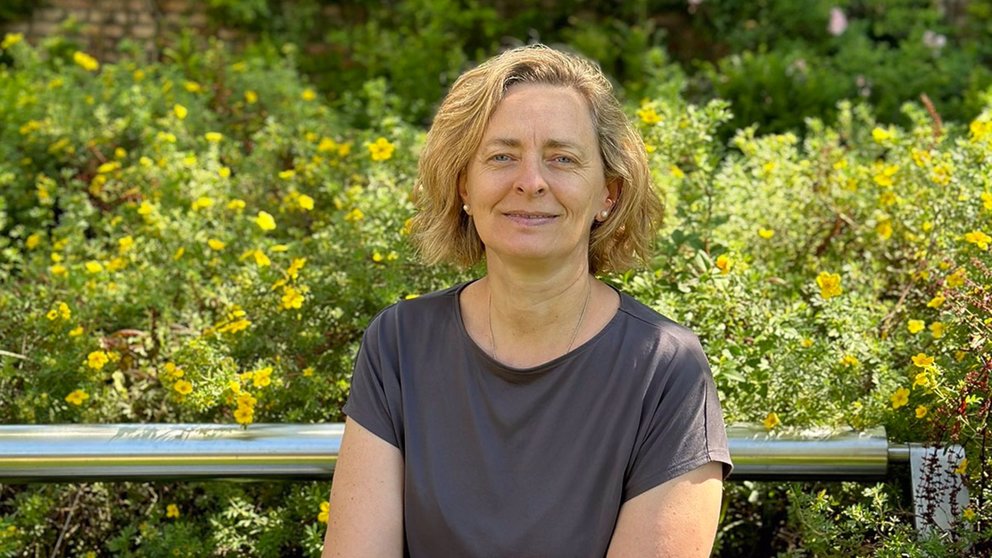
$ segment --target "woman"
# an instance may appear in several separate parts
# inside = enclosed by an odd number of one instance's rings
[[[484,260],[487,274],[478,280],[390,306],[370,323],[356,362],[344,438],[334,476],[324,556],[543,556],[707,556],[713,543],[721,497],[721,481],[731,468],[725,431],[711,376],[696,336],[595,278],[594,273],[624,270],[646,256],[662,208],[651,187],[644,148],[599,69],[580,58],[537,45],[509,51],[460,76],[441,105],[421,156],[416,194],[415,238],[426,261],[471,265]]]

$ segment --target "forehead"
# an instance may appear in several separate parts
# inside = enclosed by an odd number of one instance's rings
[[[589,103],[578,91],[570,87],[541,84],[519,84],[510,87],[490,118],[485,131],[483,142],[496,138],[503,138],[519,140],[538,138],[597,144],[597,136]]]

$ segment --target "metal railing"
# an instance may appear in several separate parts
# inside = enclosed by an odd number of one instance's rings
[[[237,479],[331,479],[344,430],[343,424],[254,424],[246,429],[236,425],[198,424],[68,424],[60,425],[0,425],[0,483]],[[909,464],[914,498],[917,505],[917,528],[948,527],[967,503],[967,494],[953,470],[964,456],[959,446],[939,450],[912,444],[890,444],[882,427],[862,432],[833,430],[769,431],[758,425],[733,425],[728,428],[731,456],[736,466],[730,480],[881,480],[889,477],[891,464]]]

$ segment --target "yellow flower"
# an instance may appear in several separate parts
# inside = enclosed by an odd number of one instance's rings
[[[976,514],[974,510],[970,507],[967,507],[962,513],[963,518],[967,521],[971,522],[975,520]]]
[[[911,155],[913,160],[917,167],[921,168],[925,166],[930,162],[931,158],[931,154],[927,151],[921,150],[914,147],[911,151]]]
[[[304,377],[311,377],[313,376],[315,371],[313,367],[307,367],[303,369],[302,373]]]
[[[885,240],[889,239],[893,233],[893,229],[890,220],[883,220],[876,225],[875,230],[879,237]]]
[[[190,80],[186,80],[183,85],[185,90],[191,93],[197,93],[202,91],[202,87],[199,83]]]
[[[922,320],[910,319],[907,324],[908,331],[912,334],[916,334],[925,329],[925,322]]]
[[[807,338],[805,338],[800,341],[800,345],[804,348],[808,348],[811,347],[814,343],[813,339]]]
[[[247,90],[244,94],[245,101],[249,104],[255,104],[258,100],[258,95],[255,91],[251,90]]]
[[[6,50],[15,45],[23,41],[23,33],[7,33],[0,44],[0,49]]]
[[[300,309],[304,301],[303,293],[292,286],[285,286],[281,300],[281,305],[283,309]]]
[[[854,367],[859,365],[860,363],[858,359],[852,355],[846,354],[841,358],[840,362],[843,366],[848,367]]]
[[[120,254],[124,254],[128,251],[134,246],[135,242],[132,236],[128,235],[123,237],[118,240],[118,249]]]
[[[262,267],[266,267],[271,265],[271,261],[263,251],[259,249],[255,249],[252,253],[255,262],[257,266]]]
[[[237,423],[245,425],[251,424],[253,421],[253,416],[254,410],[249,407],[238,407],[234,412],[234,417]]]
[[[150,203],[146,201],[142,201],[140,205],[137,210],[138,214],[143,216],[147,216],[153,214],[154,208]]]
[[[318,521],[322,523],[327,523],[329,514],[329,502],[321,502],[320,507],[320,511],[317,517]]]
[[[935,358],[927,355],[927,354],[920,352],[912,357],[912,361],[915,366],[922,368],[928,368],[932,366],[935,360]]]
[[[953,273],[947,276],[946,281],[947,285],[953,288],[958,287],[964,284],[966,276],[966,270],[962,267],[956,269]]]
[[[227,203],[227,209],[232,211],[239,212],[243,210],[246,206],[246,201],[239,199],[234,199]]]
[[[307,260],[306,258],[295,258],[287,269],[286,273],[292,280],[296,280],[298,278],[299,272],[304,266]]]
[[[201,196],[192,202],[191,207],[192,210],[195,211],[212,207],[215,204],[212,198],[208,196]]]
[[[109,361],[109,357],[107,353],[101,350],[89,352],[87,359],[87,366],[96,370],[101,370]]]
[[[925,388],[931,384],[930,376],[926,370],[918,373],[914,378],[914,382],[912,387],[914,388],[918,385]]]
[[[344,216],[345,220],[351,222],[361,221],[364,217],[364,213],[358,208],[353,208],[349,213]]]
[[[78,65],[87,71],[94,72],[100,68],[100,63],[95,58],[84,52],[80,51],[76,51],[73,55],[73,61]]]
[[[90,260],[85,263],[85,268],[87,272],[93,274],[100,273],[103,269],[103,265],[99,262],[94,260]]]
[[[216,132],[208,132],[204,134],[204,138],[211,143],[219,143],[224,138],[223,134]]]
[[[883,143],[891,139],[892,139],[893,135],[890,131],[879,127],[877,127],[872,130],[872,136],[873,140],[877,143]]]
[[[171,503],[167,505],[166,512],[166,518],[179,518],[180,514],[179,510],[176,504],[171,504]]]
[[[185,252],[185,248],[184,247],[180,247],[174,252],[173,257],[173,261],[177,261],[182,258]]]
[[[295,176],[295,171],[292,169],[288,169],[279,172],[278,174],[279,178],[286,180],[291,179]]]
[[[722,254],[717,257],[715,264],[722,274],[728,274],[733,266],[733,262],[726,254]]]
[[[272,215],[267,212],[263,211],[259,211],[255,220],[255,223],[264,231],[270,231],[276,229],[276,224],[274,219]]]
[[[927,304],[927,307],[932,308],[939,308],[945,301],[945,297],[938,294],[931,299]]]
[[[770,430],[777,426],[781,424],[779,417],[776,412],[769,412],[765,418],[762,423],[767,430]]]
[[[957,474],[962,475],[966,474],[968,465],[968,461],[967,457],[961,459],[962,460],[954,471]]]
[[[271,384],[271,375],[273,371],[272,367],[266,367],[254,372],[253,377],[253,385],[256,387],[265,387]]]
[[[988,250],[990,242],[992,242],[992,237],[979,230],[974,230],[965,234],[964,238],[966,242],[974,244],[981,250]]]
[[[935,165],[930,176],[931,180],[938,185],[945,186],[949,184],[951,180],[952,172],[953,172],[951,167],[945,163],[940,163]]]
[[[58,313],[56,309],[50,309],[46,314],[46,318],[51,321],[58,319]]]
[[[27,249],[32,249],[36,248],[39,244],[42,238],[39,233],[34,233],[29,236],[25,241],[25,245]]]
[[[80,406],[89,396],[85,391],[80,389],[76,389],[70,393],[65,397],[65,401],[73,405]]]
[[[637,111],[638,116],[644,124],[650,125],[654,125],[661,122],[662,118],[657,113],[654,107],[650,106],[644,106]]]
[[[193,388],[192,383],[186,380],[180,379],[174,383],[173,388],[176,392],[182,395],[187,395],[192,392]]]
[[[173,108],[173,112],[178,119],[183,120],[187,117],[188,113],[188,109],[184,106],[180,104],[175,104]]]
[[[942,338],[945,334],[945,327],[943,323],[938,321],[931,324],[929,328],[934,339],[938,339]]]
[[[258,401],[249,392],[242,392],[238,394],[237,401],[237,406],[252,409]],[[249,380],[253,378],[254,374],[250,371],[245,373],[241,374],[242,378],[247,377]]]
[[[992,193],[984,192],[979,196],[983,203],[983,209],[988,211],[992,211]]]
[[[97,174],[107,174],[115,171],[121,169],[121,163],[118,161],[110,161],[100,165],[97,169]]]
[[[839,274],[831,273],[825,271],[819,273],[816,279],[816,283],[820,290],[821,297],[828,300],[833,297],[838,296],[842,293],[841,282],[841,278]]]
[[[757,234],[763,239],[769,239],[773,237],[775,233],[774,229],[758,228]]]
[[[682,179],[686,176],[684,172],[681,168],[676,165],[671,165],[669,171],[671,175],[678,179]]]
[[[231,176],[231,170],[228,166],[223,166],[218,169],[218,175],[222,178],[227,178]]]
[[[311,101],[316,100],[317,96],[314,90],[310,88],[307,88],[302,91],[301,95],[301,99],[305,101]]]
[[[916,418],[920,419],[924,418],[927,414],[929,409],[925,406],[921,405],[917,406],[915,412]]]
[[[395,146],[383,137],[378,137],[376,141],[367,145],[372,161],[384,161],[390,159],[394,153]]]
[[[83,334],[84,330],[83,326],[78,326],[74,328],[69,332],[70,337],[77,337]]]
[[[224,249],[226,245],[223,241],[214,238],[210,238],[207,242],[208,246],[215,251],[219,251]]]
[[[893,394],[890,398],[892,407],[893,409],[897,409],[908,404],[908,402],[910,391],[903,387],[899,387]]]
[[[52,275],[59,276],[67,276],[68,272],[67,268],[61,264],[56,264],[49,267],[49,270]]]
[[[314,199],[308,195],[302,194],[298,197],[297,202],[301,208],[308,211],[314,209]]]

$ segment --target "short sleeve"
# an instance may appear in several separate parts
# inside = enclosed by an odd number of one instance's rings
[[[673,335],[663,357],[655,361],[658,368],[652,377],[645,394],[638,433],[623,492],[623,501],[628,500],[654,487],[712,461],[723,462],[723,477],[728,476],[732,468],[724,422],[712,375],[701,346],[695,336],[685,329],[678,335]]]
[[[390,341],[388,322],[391,311],[387,309],[378,315],[370,324],[363,337],[354,365],[349,396],[343,410],[346,415],[374,434],[403,451],[403,432],[401,387],[396,355],[396,341]]]

